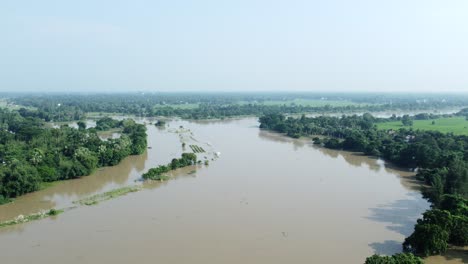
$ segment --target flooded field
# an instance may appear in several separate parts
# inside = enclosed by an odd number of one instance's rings
[[[47,189],[20,197],[13,203],[0,206],[0,221],[51,208],[67,208],[75,206],[74,201],[123,186],[142,184],[139,179],[149,168],[168,163],[183,152],[182,142],[186,142],[185,151],[191,151],[190,145],[200,146],[206,153],[197,153],[199,160],[216,152],[221,152],[220,158],[212,161],[213,156],[209,156],[210,165],[189,167],[176,171],[170,181],[143,183],[143,190],[92,206],[78,206],[56,217],[0,229],[0,250],[2,263],[130,263],[135,261],[141,263],[361,263],[373,253],[392,254],[401,251],[401,242],[412,232],[415,221],[429,206],[420,193],[411,173],[386,166],[383,161],[351,153],[318,148],[305,139],[294,140],[277,134],[259,130],[255,117],[237,120],[193,122],[185,121],[168,122],[169,127],[163,128],[148,125],[148,150],[144,155],[128,157],[120,165],[101,169],[88,177],[59,183]],[[464,253],[449,259],[454,263],[463,263]],[[445,257],[437,257],[433,263],[449,263]],[[182,125],[184,133],[179,132]]]

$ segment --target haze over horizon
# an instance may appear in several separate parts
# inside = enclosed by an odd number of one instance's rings
[[[468,92],[468,1],[460,0],[447,1],[399,0],[388,2],[364,0],[290,1],[243,0],[228,2],[210,0],[190,1],[92,1],[88,0],[73,2],[57,1],[5,0],[0,5],[0,91],[18,92],[35,91],[93,92],[156,91],[272,91],[343,92],[369,91],[422,92]]]

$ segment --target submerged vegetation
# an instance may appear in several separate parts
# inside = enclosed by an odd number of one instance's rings
[[[201,147],[200,147],[197,145],[190,145],[190,147],[194,153],[203,153],[206,151]]]
[[[174,158],[169,164],[165,165],[161,165],[155,168],[152,168],[147,172],[142,175],[143,179],[148,180],[167,180],[168,176],[162,175],[176,169],[193,165],[195,165],[197,161],[197,156],[193,153],[183,153],[180,159]]]
[[[137,186],[127,186],[129,187],[124,187],[116,189],[103,193],[94,195],[74,202],[83,205],[88,205],[88,206],[97,204],[100,202],[112,199],[121,196],[125,195],[132,192],[136,192],[140,190],[141,188]]]
[[[161,120],[158,120],[155,124],[156,127],[164,127],[166,124],[166,122]]]
[[[128,186],[109,191],[104,193],[94,195],[74,202],[76,204],[84,205],[89,206],[98,204],[98,203],[122,196],[132,192],[137,192],[142,188],[138,186]],[[28,222],[42,219],[47,217],[59,215],[65,211],[64,209],[55,209],[53,208],[48,211],[44,211],[24,216],[25,215],[19,215],[14,219],[5,221],[0,223],[0,228]],[[71,207],[70,210],[75,207]]]
[[[32,214],[24,216],[20,215],[14,219],[2,222],[0,222],[0,228],[28,222],[42,219],[51,216],[55,216],[64,212],[64,210],[50,209],[49,211],[45,211]]]

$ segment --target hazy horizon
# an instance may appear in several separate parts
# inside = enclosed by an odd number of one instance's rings
[[[226,2],[209,0],[168,2],[140,0],[132,1],[89,1],[69,2],[48,0],[42,1],[7,1],[0,3],[0,33],[3,37],[0,46],[0,92],[82,92],[86,93],[133,92],[328,92],[467,93],[468,86],[468,2],[461,0],[446,1],[400,0],[386,2],[365,0],[351,1],[340,0],[322,1],[271,1],[261,0]]]
[[[384,96],[388,95],[403,96],[435,96],[439,95],[444,96],[455,96],[459,95],[464,97],[468,96],[468,91],[410,91],[406,92],[400,91],[321,91],[305,91],[283,90],[261,90],[257,91],[253,90],[249,91],[245,90],[174,90],[170,91],[148,90],[138,90],[122,90],[110,91],[102,90],[94,91],[82,90],[83,91],[74,90],[53,91],[47,90],[35,90],[4,91],[0,91],[0,95],[7,96],[12,96],[35,95],[39,96],[44,95],[81,95],[85,96],[92,95],[103,95],[110,94],[121,95],[130,94],[135,95],[139,94],[143,95],[147,94],[154,95],[158,94],[165,95],[189,94],[226,95],[270,95],[301,96],[316,95],[343,96],[345,97],[351,95],[380,95]]]

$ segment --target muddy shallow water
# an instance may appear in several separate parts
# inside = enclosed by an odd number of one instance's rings
[[[175,171],[173,179],[167,182],[144,183],[143,190],[89,207],[81,206],[56,217],[6,228],[0,229],[0,251],[2,263],[144,263],[363,263],[365,258],[373,253],[390,254],[400,251],[403,239],[411,233],[416,220],[429,206],[418,191],[418,185],[408,172],[392,169],[379,160],[346,152],[339,152],[315,147],[307,140],[294,140],[272,133],[259,130],[256,119],[247,118],[238,120],[201,122],[173,121],[164,130],[148,124],[150,149],[143,155],[130,157],[115,167],[103,168],[90,176],[60,183],[50,188],[21,197],[11,204],[0,206],[0,221],[17,216],[51,208],[62,208],[72,206],[75,200],[118,187],[136,184],[142,173],[159,164],[165,164],[182,153],[181,140],[189,139],[205,147],[210,152],[221,152],[220,158],[205,165]],[[174,131],[181,125],[194,134],[184,137]]]

